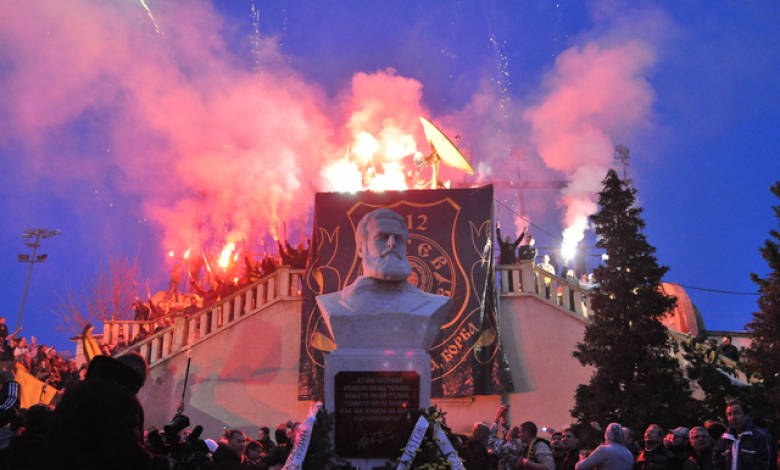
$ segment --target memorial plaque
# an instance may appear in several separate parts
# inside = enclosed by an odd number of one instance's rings
[[[406,445],[411,427],[407,417],[408,411],[419,409],[419,394],[420,380],[417,372],[405,371],[378,372],[368,371],[342,371],[335,375],[335,436],[336,452],[343,458],[379,458],[394,459],[399,456],[401,448]]]

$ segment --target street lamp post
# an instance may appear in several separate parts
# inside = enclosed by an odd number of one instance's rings
[[[34,263],[42,263],[47,259],[48,255],[44,254],[36,256],[37,250],[40,246],[40,240],[49,238],[62,233],[60,230],[34,229],[27,229],[22,236],[22,238],[29,239],[35,237],[35,242],[26,242],[25,244],[33,249],[32,255],[18,254],[18,262],[29,262],[29,268],[23,296],[19,313],[16,325],[16,330],[20,330],[22,318]]]

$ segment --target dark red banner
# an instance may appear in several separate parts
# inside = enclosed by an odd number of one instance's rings
[[[432,359],[432,397],[449,397],[499,394],[513,389],[507,363],[498,336],[493,279],[492,220],[493,187],[488,186],[481,188],[345,193],[318,193],[315,197],[315,215],[310,263],[304,279],[302,316],[301,359],[299,379],[299,400],[323,400],[323,354],[335,348],[315,301],[317,295],[338,291],[352,283],[361,273],[361,260],[356,254],[355,233],[357,225],[364,215],[378,208],[389,208],[406,219],[410,237],[406,252],[413,270],[409,281],[425,292],[450,296],[454,302],[451,313],[429,353]]]

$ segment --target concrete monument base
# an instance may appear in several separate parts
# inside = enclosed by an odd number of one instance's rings
[[[335,350],[325,356],[325,387],[326,409],[336,413],[335,440],[337,453],[361,470],[370,470],[374,467],[382,466],[389,461],[393,463],[399,457],[408,437],[407,429],[410,425],[406,416],[410,409],[427,408],[430,404],[431,361],[428,352],[421,350],[347,350]],[[365,457],[365,455],[384,455],[386,458]]]
[[[388,209],[378,209],[365,215],[356,228],[356,252],[362,260],[363,275],[342,290],[317,296],[317,303],[324,321],[336,343],[336,349],[324,357],[324,381],[326,409],[335,414],[334,440],[336,453],[362,470],[369,470],[399,459],[415,424],[409,419],[409,412],[430,406],[431,382],[431,359],[428,353],[450,311],[451,298],[424,292],[407,281],[413,271],[405,253],[409,237],[406,219]]]

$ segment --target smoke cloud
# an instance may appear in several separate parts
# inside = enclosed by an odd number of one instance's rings
[[[156,26],[137,2],[57,1],[0,2],[0,138],[24,148],[35,177],[56,181],[111,178],[108,184],[140,199],[143,212],[164,230],[159,253],[218,248],[228,244],[280,236],[282,220],[301,229],[309,216],[313,193],[319,190],[408,187],[412,154],[430,152],[417,117],[431,117],[451,138],[459,132],[475,157],[472,163],[478,174],[472,184],[489,182],[513,149],[529,139],[547,166],[566,175],[570,183],[561,196],[566,225],[580,238],[589,214],[595,210],[594,197],[611,162],[615,137],[647,124],[654,95],[644,76],[656,60],[651,46],[643,41],[592,42],[563,52],[544,81],[543,99],[524,112],[487,83],[463,110],[453,110],[449,116],[432,116],[423,104],[423,84],[392,69],[355,73],[347,89],[332,98],[288,64],[272,38],[257,38],[253,46],[255,67],[244,66],[223,40],[224,21],[207,1],[165,2],[159,13],[152,5]],[[83,140],[100,149],[84,149]],[[442,167],[444,180],[450,170]]]
[[[283,221],[289,221],[290,230],[302,228],[309,213],[313,192],[343,186],[352,177],[345,168],[375,168],[379,175],[398,178],[399,160],[417,151],[414,132],[420,132],[422,85],[415,80],[398,76],[394,70],[355,74],[351,87],[334,102],[328,100],[318,85],[305,80],[284,62],[272,38],[256,40],[257,69],[243,69],[220,37],[223,21],[206,2],[169,2],[155,18],[162,35],[136,2],[55,2],[33,1],[22,4],[6,1],[0,8],[0,39],[3,45],[2,104],[3,121],[2,138],[16,141],[37,155],[36,176],[42,178],[91,180],[107,173],[101,169],[115,169],[112,184],[141,197],[144,214],[164,228],[161,252],[209,248],[250,237],[280,236]],[[70,146],[44,138],[72,126],[103,130],[107,136],[103,152],[89,155],[75,142]],[[336,168],[343,167],[329,176],[322,168]],[[52,145],[71,151],[51,152]]]
[[[612,164],[616,137],[630,135],[633,130],[648,125],[654,95],[645,75],[657,59],[650,44],[636,40],[620,44],[603,45],[592,43],[568,49],[557,58],[554,69],[544,80],[545,95],[541,103],[527,110],[524,115],[531,125],[531,140],[540,156],[549,168],[555,169],[565,175],[570,184],[560,193],[559,205],[564,208],[564,248],[570,256],[576,244],[581,241],[588,223],[588,216],[596,212],[596,196],[601,188],[601,181]]]

